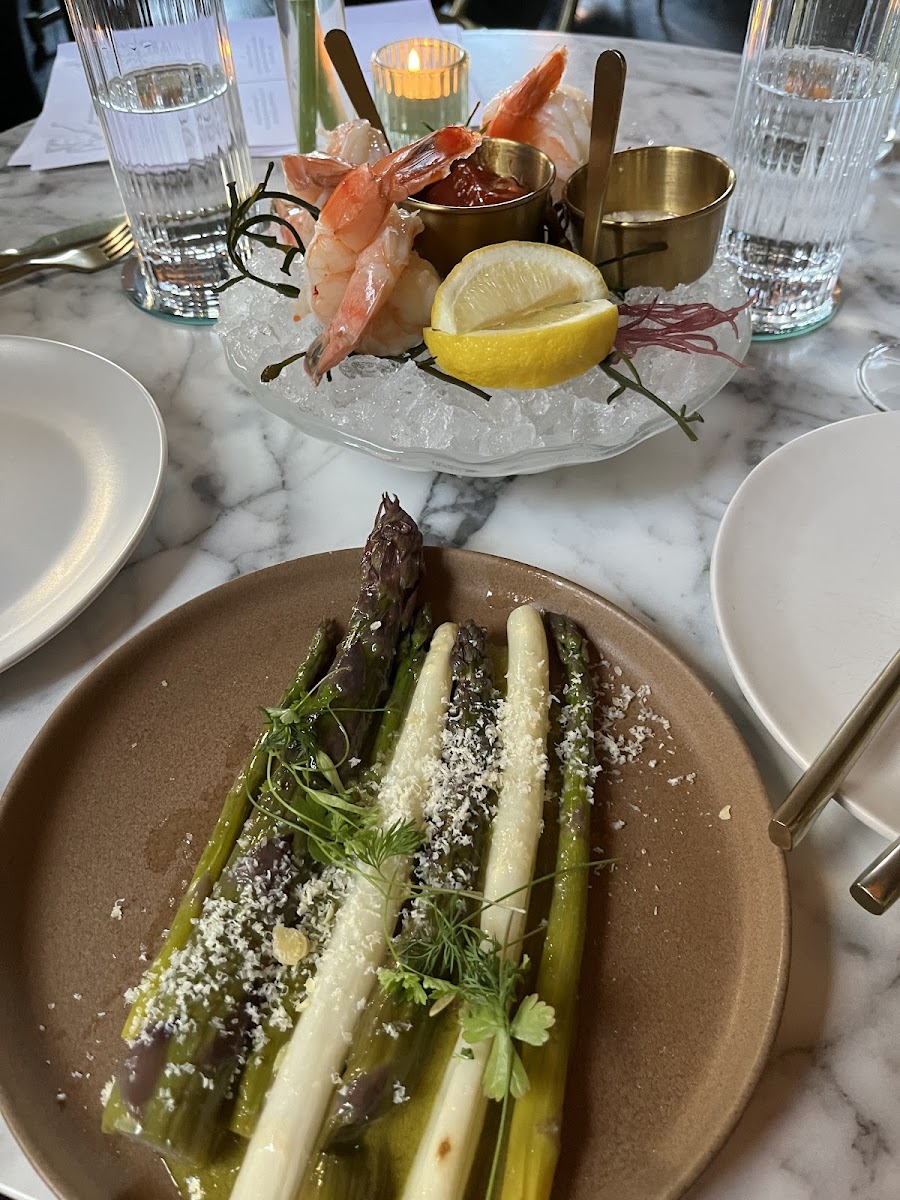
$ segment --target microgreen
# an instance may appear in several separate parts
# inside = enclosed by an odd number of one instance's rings
[[[332,705],[315,706],[311,691],[289,706],[263,709],[268,726],[265,740],[266,768],[262,786],[250,798],[263,812],[303,836],[305,853],[321,865],[338,865],[357,870],[364,866],[378,873],[393,856],[413,854],[421,842],[421,835],[413,823],[397,822],[387,828],[381,827],[378,811],[364,800],[364,785],[349,791],[342,783],[340,773],[349,753],[349,740],[339,714],[344,710]],[[316,727],[319,717],[331,717],[344,740],[344,758],[335,763],[316,743]]]

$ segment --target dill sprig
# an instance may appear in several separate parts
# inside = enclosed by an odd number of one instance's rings
[[[288,707],[264,709],[267,721],[265,778],[257,794],[251,796],[253,803],[269,816],[302,836],[306,851],[315,862],[357,870],[369,868],[379,874],[390,858],[414,853],[421,841],[421,834],[414,824],[400,821],[386,828],[380,824],[378,810],[364,799],[364,787],[352,791],[344,787],[339,774],[349,756],[349,739],[340,715],[342,711],[384,711],[355,709],[345,710],[333,705],[312,707],[315,688]],[[328,715],[334,720],[344,744],[344,754],[336,763],[316,744],[315,727],[319,716]]]

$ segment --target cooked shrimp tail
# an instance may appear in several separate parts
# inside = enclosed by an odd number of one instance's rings
[[[485,135],[520,140],[521,123],[530,121],[553,94],[561,83],[567,61],[566,47],[556,47],[535,67],[514,84],[496,97],[485,112],[489,117],[485,129]]]
[[[557,176],[553,191],[553,198],[559,200],[565,182],[577,168],[587,160],[589,150],[591,115],[591,100],[578,89],[561,82],[566,63],[565,48],[557,48],[520,80],[491,100],[485,111],[485,133],[490,136],[507,138],[534,146],[549,156],[556,168]]]
[[[339,307],[325,329],[308,347],[304,361],[306,371],[317,384],[326,372],[343,360],[360,342],[370,322],[374,319],[388,299],[410,260],[414,238],[424,228],[418,215],[391,206],[387,218],[375,239],[360,252]]]
[[[462,126],[447,126],[386,156],[373,166],[373,172],[382,185],[385,195],[393,202],[407,198],[432,183],[446,177],[455,161],[469,157],[481,144],[482,134]]]
[[[316,153],[301,155],[294,154],[282,156],[282,163],[287,189],[291,194],[315,204],[322,202],[322,192],[327,197],[354,165],[334,156]]]

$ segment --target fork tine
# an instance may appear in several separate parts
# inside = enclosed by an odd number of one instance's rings
[[[119,226],[104,237],[98,244],[98,248],[107,253],[118,247],[118,245],[124,241],[133,242],[130,227],[127,222]]]
[[[109,241],[116,241],[124,235],[130,235],[131,231],[130,225],[128,221],[124,221],[107,232],[100,240],[99,245]]]
[[[119,247],[114,250],[107,253],[107,258],[112,262],[117,261],[127,256],[134,247],[133,239],[129,239],[121,243]]]

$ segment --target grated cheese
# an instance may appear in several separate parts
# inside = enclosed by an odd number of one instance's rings
[[[498,780],[500,735],[498,722],[499,705],[493,692],[488,704],[467,705],[465,713],[453,695],[441,737],[440,757],[432,762],[423,812],[425,823],[423,842],[414,858],[414,875],[417,884],[427,889],[470,890],[476,885],[481,856],[457,853],[458,848],[472,846],[477,828],[493,815],[493,796]],[[429,905],[420,895],[413,900],[403,926],[424,920]],[[466,691],[484,694],[485,678],[483,668],[479,668]],[[385,1025],[385,1032],[392,1037],[399,1036],[393,1027]]]

